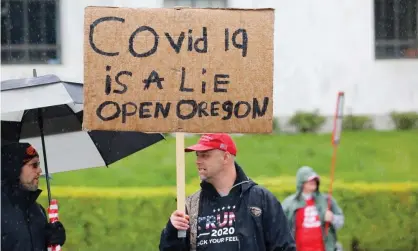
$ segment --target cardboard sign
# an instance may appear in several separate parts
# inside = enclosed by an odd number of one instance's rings
[[[182,8],[139,9],[106,7],[87,7],[85,11],[84,70],[84,120],[83,127],[88,130],[108,130],[123,131],[207,133],[216,132],[239,133],[268,133],[272,132],[273,106],[273,57],[274,9],[204,9]]]

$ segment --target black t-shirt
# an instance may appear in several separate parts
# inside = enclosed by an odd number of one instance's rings
[[[199,214],[197,225],[198,225],[197,234],[197,251],[218,251],[229,250],[231,251],[238,250],[239,244],[235,223],[236,219],[237,204],[240,196],[235,193],[233,193],[223,197],[220,196],[216,197],[214,203],[206,203],[203,205]]]

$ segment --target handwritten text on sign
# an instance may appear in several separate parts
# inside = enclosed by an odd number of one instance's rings
[[[92,130],[114,130],[156,132],[238,132],[243,133],[272,132],[273,50],[273,11],[268,9],[258,10],[190,9],[139,9],[96,7],[88,7],[85,11],[85,73],[84,128]]]

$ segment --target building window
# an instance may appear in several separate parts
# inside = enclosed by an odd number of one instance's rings
[[[418,17],[417,4],[418,0],[374,0],[375,24],[375,55],[376,59],[386,59],[409,58],[418,58],[418,42],[417,21]]]
[[[177,6],[195,7],[200,8],[210,8],[208,7],[217,8],[226,8],[227,6],[227,0],[164,0],[164,7],[168,7],[169,8]]]
[[[59,28],[58,16],[59,16],[59,0],[1,0],[1,52],[2,64],[55,64],[60,63]]]

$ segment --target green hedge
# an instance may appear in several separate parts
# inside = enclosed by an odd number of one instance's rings
[[[390,113],[391,118],[394,123],[397,130],[410,130],[414,128],[418,128],[418,112],[412,112],[414,111],[408,112],[397,112],[393,111],[395,112]]]
[[[67,251],[86,250],[92,251],[113,250],[134,250],[149,251],[158,250],[160,233],[167,221],[171,212],[176,208],[175,196],[151,197],[122,199],[108,198],[91,198],[57,197],[59,204],[60,219],[65,224],[67,231],[67,242],[63,250]],[[350,246],[353,239],[359,240],[361,250],[418,250],[417,244],[418,228],[417,220],[418,216],[418,189],[393,192],[378,191],[366,192],[355,192],[348,190],[337,190],[334,195],[345,213],[346,224],[339,233],[339,237],[344,246],[344,250],[351,250]],[[275,193],[281,201],[288,193]],[[46,206],[46,199],[44,195],[39,201]]]

